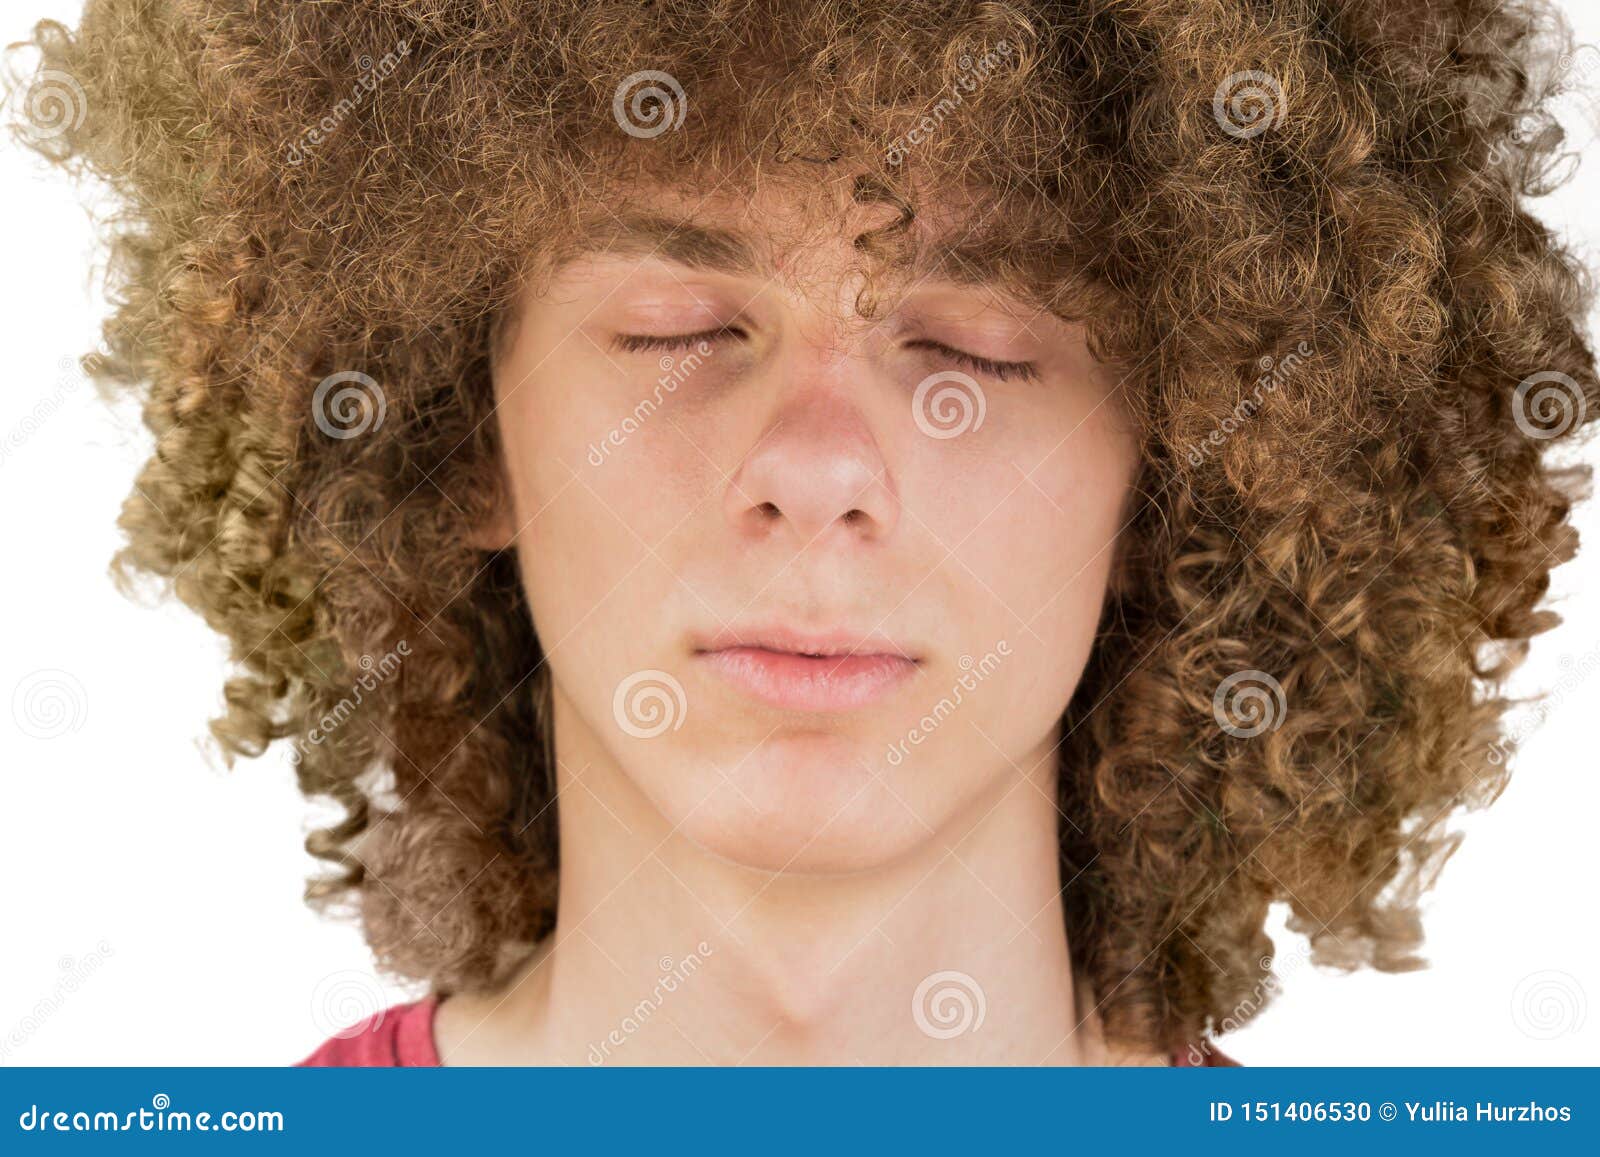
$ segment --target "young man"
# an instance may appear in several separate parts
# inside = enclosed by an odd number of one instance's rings
[[[1453,844],[1445,822],[1504,786],[1495,681],[1553,616],[1538,607],[1551,567],[1572,554],[1571,483],[1545,457],[1597,408],[1580,270],[1521,204],[1556,141],[1532,124],[1538,5],[1352,3],[683,5],[255,5],[246,13],[91,0],[76,38],[42,26],[40,76],[84,112],[33,130],[39,148],[107,176],[131,207],[115,243],[126,285],[93,373],[142,393],[159,446],[125,511],[126,567],[162,574],[234,642],[240,669],[215,732],[235,755],[292,743],[302,787],[347,813],[307,842],[336,872],[312,882],[318,902],[353,901],[380,964],[433,992],[336,1034],[309,1063],[1228,1064],[1209,1039],[1254,1014],[1274,989],[1266,911],[1281,900],[1321,960],[1399,970],[1415,963],[1418,897]]]

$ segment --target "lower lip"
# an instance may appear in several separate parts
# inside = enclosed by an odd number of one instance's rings
[[[699,657],[730,682],[758,700],[789,710],[821,712],[856,710],[886,696],[915,673],[918,664],[899,655],[872,654],[811,657],[753,647],[740,646],[699,653]]]

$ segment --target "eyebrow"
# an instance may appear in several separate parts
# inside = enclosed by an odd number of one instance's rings
[[[663,216],[635,214],[613,219],[608,226],[594,228],[577,238],[563,256],[568,260],[590,252],[660,258],[705,271],[768,276],[773,273],[770,263],[759,256],[747,239],[733,231]]]
[[[592,252],[658,258],[703,271],[766,277],[776,276],[771,261],[744,235],[736,231],[666,216],[636,213],[610,219],[578,235],[564,251],[559,264]],[[953,238],[934,239],[921,246],[903,271],[920,280],[937,280],[968,287],[992,285],[1001,280],[994,269],[995,248],[980,237],[959,234]]]

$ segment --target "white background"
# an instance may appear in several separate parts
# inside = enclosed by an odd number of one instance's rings
[[[5,531],[0,596],[6,619],[0,655],[0,1064],[286,1064],[380,1003],[421,994],[380,984],[356,929],[316,919],[298,898],[311,862],[300,846],[312,816],[280,751],[227,772],[207,749],[205,722],[220,711],[225,649],[199,618],[177,604],[145,606],[116,594],[105,568],[119,542],[114,520],[150,444],[132,411],[111,412],[78,376],[71,360],[98,342],[103,263],[80,191],[9,140],[0,146],[0,245],[9,275],[0,279],[0,326],[10,366],[0,398],[0,523]],[[1246,1064],[1600,1064],[1600,935],[1596,929],[1597,710],[1600,706],[1600,509],[1591,502],[1578,518],[1586,549],[1556,573],[1552,603],[1567,621],[1539,639],[1514,688],[1523,692],[1567,684],[1523,743],[1509,789],[1491,809],[1456,821],[1469,834],[1424,905],[1431,968],[1403,975],[1325,972],[1304,963],[1304,942],[1274,926],[1284,991],[1250,1027],[1222,1038],[1221,1048]],[[1576,179],[1537,208],[1593,265],[1600,257],[1600,155],[1592,112],[1567,104],[1564,119],[1585,160]],[[69,729],[47,740],[24,733],[13,720],[13,696],[46,680],[69,680]],[[75,2],[7,4],[0,41],[17,41],[41,15],[76,23]],[[1572,0],[1569,12],[1580,44],[1600,45],[1600,6]],[[1600,49],[1586,54],[1591,83],[1600,83]]]

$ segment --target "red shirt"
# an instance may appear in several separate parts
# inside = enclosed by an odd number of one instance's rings
[[[433,1019],[440,999],[434,994],[412,1002],[391,1006],[326,1041],[294,1067],[340,1066],[345,1067],[437,1067],[441,1064],[433,1035]],[[1211,1046],[1174,1051],[1171,1060],[1174,1067],[1236,1067],[1240,1064]],[[1201,1058],[1199,1066],[1195,1063],[1195,1054]]]

